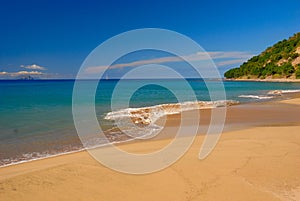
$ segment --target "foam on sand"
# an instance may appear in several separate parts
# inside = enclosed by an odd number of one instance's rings
[[[241,95],[237,97],[244,98],[249,98],[262,100],[267,99],[272,99],[273,97],[272,96],[268,96],[256,95]]]
[[[110,112],[106,114],[105,119],[108,120],[117,120],[130,117],[132,121],[136,124],[147,125],[154,123],[160,118],[167,115],[176,114],[186,111],[198,109],[206,109],[234,105],[239,103],[238,101],[228,100],[221,100],[219,101],[195,101],[179,103],[161,104],[153,106],[137,108],[128,108]]]
[[[273,90],[268,92],[268,94],[273,95],[278,95],[292,93],[300,93],[300,89],[295,89],[297,90]]]

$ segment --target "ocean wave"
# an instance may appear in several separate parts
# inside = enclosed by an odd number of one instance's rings
[[[151,138],[159,134],[163,127],[154,123],[160,118],[168,115],[177,114],[186,111],[200,109],[206,109],[234,105],[239,103],[238,101],[228,100],[223,100],[221,101],[194,101],[179,103],[161,104],[147,107],[135,108],[130,108],[122,109],[114,111],[107,113],[104,119],[109,120],[114,120],[116,125],[122,132],[131,137],[137,139],[146,139]]]
[[[299,93],[300,92],[300,88],[299,90],[282,90],[282,93]]]
[[[116,144],[124,142],[131,141],[135,139],[145,139],[150,138],[154,136],[160,132],[163,127],[155,124],[156,121],[161,117],[171,114],[177,114],[181,112],[190,110],[199,109],[204,109],[220,107],[234,105],[240,103],[237,101],[226,100],[222,101],[204,101],[190,102],[166,104],[162,104],[148,107],[136,108],[131,108],[123,109],[106,114],[105,119],[110,120],[115,120],[122,119],[123,125],[122,129],[114,127],[104,132],[108,140],[103,140],[102,138],[85,140],[82,142],[84,147],[79,147],[77,146],[67,150],[50,151],[40,152],[34,152],[24,153],[19,156],[8,158],[0,159],[0,168],[23,163],[68,154],[79,152],[88,149],[92,149],[108,145],[109,144]],[[128,119],[136,124],[143,125],[143,126],[135,126],[133,127],[125,124],[129,122],[125,120]],[[127,136],[123,134],[129,134]]]
[[[122,143],[127,142],[134,140],[133,138],[129,138],[131,139],[126,139],[118,141],[114,141],[108,142],[107,140],[103,140],[103,141],[99,143],[99,139],[92,139],[88,141],[81,142],[85,145],[82,147],[73,147],[73,150],[66,150],[47,152],[32,152],[24,153],[19,156],[8,158],[0,159],[0,168],[8,167],[9,166],[16,165],[28,162],[44,159],[60,156],[70,154],[76,153],[87,150],[103,147],[109,145]]]
[[[262,100],[275,98],[271,96],[254,95],[241,95],[237,97],[244,98],[249,98]]]
[[[300,89],[294,89],[292,90],[273,90],[268,92],[268,94],[273,95],[278,95],[290,93],[300,93]]]
[[[151,124],[155,122],[160,118],[167,115],[176,114],[186,111],[198,109],[206,109],[234,105],[239,103],[238,101],[228,100],[223,100],[219,101],[194,101],[179,103],[161,104],[153,106],[137,108],[130,108],[122,109],[114,111],[107,113],[104,119],[109,120],[117,120],[127,118],[129,117],[134,124],[143,125],[147,125]]]
[[[23,155],[19,157],[2,159],[0,161],[0,168],[1,168],[13,165],[22,164],[22,163],[34,161],[42,159],[50,158],[67,154],[76,153],[84,150],[86,149],[82,148],[81,149],[69,151],[53,153],[42,152],[44,153],[36,152],[27,153],[21,154]]]

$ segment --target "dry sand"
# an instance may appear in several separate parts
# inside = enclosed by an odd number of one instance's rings
[[[85,151],[26,163],[7,167],[0,169],[0,201],[7,201],[14,200],[18,201],[27,200],[49,200],[118,201],[150,200],[177,201],[191,200],[200,201],[214,201],[225,200],[236,201],[259,200],[263,201],[274,200],[300,200],[300,122],[289,125],[283,124],[266,125],[228,131],[222,135],[218,144],[211,154],[204,160],[198,160],[198,154],[205,135],[198,135],[193,144],[186,154],[173,165],[159,172],[143,175],[132,175],[115,172],[103,166],[96,161]],[[119,148],[136,153],[143,153],[158,150],[171,140],[161,139],[150,141],[142,141],[128,144],[118,145]],[[300,99],[291,99],[278,104],[300,111]],[[230,118],[234,119],[234,115],[229,113]],[[169,127],[174,126],[171,121]],[[244,114],[247,120],[249,115]]]

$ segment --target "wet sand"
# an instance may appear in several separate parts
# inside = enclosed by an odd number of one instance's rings
[[[133,175],[116,172],[102,165],[92,158],[86,151],[0,168],[0,200],[102,200],[106,201],[131,200],[168,200],[172,201],[195,200],[213,201],[224,200],[265,200],[300,200],[300,131],[300,98],[281,101],[240,105],[227,108],[226,122],[223,133],[217,145],[211,154],[203,160],[198,159],[199,151],[205,137],[205,133],[210,119],[211,110],[200,110],[199,133],[191,147],[183,157],[175,163],[167,168],[156,173],[141,175]],[[152,140],[141,140],[137,142],[120,144],[118,148],[135,153],[149,153],[160,150],[171,141],[172,134],[176,131],[182,115],[173,115],[168,117],[165,130]],[[190,111],[183,115],[187,118],[194,119]]]

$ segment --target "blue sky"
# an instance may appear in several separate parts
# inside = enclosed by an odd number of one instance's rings
[[[229,1],[187,1],[87,1],[47,0],[1,1],[0,12],[0,77],[5,72],[13,76],[18,75],[18,72],[29,72],[42,73],[45,77],[74,78],[83,61],[93,49],[106,40],[115,35],[129,30],[150,27],[169,29],[186,35],[197,42],[208,52],[219,52],[225,55],[231,55],[238,52],[235,56],[216,61],[221,73],[232,67],[236,67],[253,54],[258,54],[269,46],[300,31],[300,0],[278,1]],[[235,60],[235,63],[230,64],[229,60]]]

